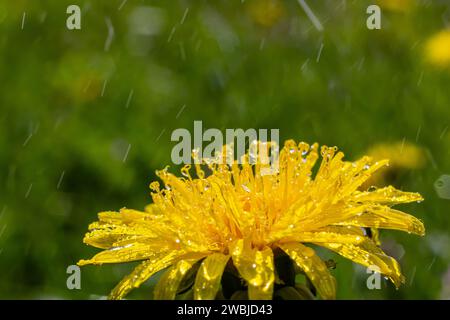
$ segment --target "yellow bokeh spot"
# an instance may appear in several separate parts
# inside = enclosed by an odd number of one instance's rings
[[[450,66],[450,29],[446,29],[439,32],[431,37],[427,42],[425,48],[425,52],[427,61],[432,64],[439,67],[446,67]]]
[[[282,2],[278,0],[254,0],[249,3],[248,8],[248,12],[255,22],[265,27],[271,27],[277,23],[284,14],[285,10],[284,6]]]
[[[415,0],[378,0],[378,4],[384,9],[396,12],[406,12],[412,8],[414,4]]]

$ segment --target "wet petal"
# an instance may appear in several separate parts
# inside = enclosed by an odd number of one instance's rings
[[[348,228],[339,226],[330,226],[321,228],[314,232],[308,232],[296,231],[293,227],[294,233],[288,229],[283,233],[278,232],[276,235],[279,238],[270,238],[271,241],[289,242],[297,242],[308,243],[319,242],[348,243],[359,243],[363,240],[363,236],[362,232],[357,233],[351,232]]]
[[[365,227],[369,227],[387,229],[393,229],[416,234],[421,236],[425,235],[425,228],[423,223],[418,219],[413,216],[386,206],[382,206],[369,206],[364,213],[338,223],[340,225],[347,225]]]
[[[150,239],[156,236],[156,235],[152,233],[150,229],[142,226],[130,226],[123,224],[110,224],[92,223],[89,228],[92,231],[85,235],[83,242],[89,245],[99,248],[108,249],[114,246],[120,246],[122,241],[132,240],[142,242]]]
[[[397,288],[404,282],[404,278],[402,274],[398,262],[393,258],[387,255],[379,248],[376,245],[373,241],[367,239],[367,240],[358,245],[352,244],[320,243],[316,244],[325,247],[336,252],[344,257],[364,266],[368,267],[371,266],[377,266],[382,274],[386,275],[394,284]]]
[[[103,223],[116,224],[124,224],[132,222],[135,222],[139,220],[145,220],[148,215],[148,213],[126,208],[122,208],[119,212],[115,212],[111,211],[101,212],[98,214],[99,222]]]
[[[314,250],[299,243],[290,242],[292,243],[286,243],[279,246],[305,273],[313,284],[320,296],[324,299],[335,299],[336,293],[336,281],[329,271],[326,265],[319,256],[315,254]]]
[[[156,249],[161,249],[160,245],[154,244],[136,243],[132,243],[127,245],[118,247],[114,247],[108,250],[105,250],[97,254],[92,258],[88,260],[80,260],[77,264],[81,266],[89,264],[117,263],[134,261],[146,259],[150,258],[154,253]]]
[[[242,277],[247,281],[249,298],[253,300],[264,300],[271,299],[273,294],[274,272],[274,260],[272,250],[267,247],[262,250],[258,250],[250,247],[250,244],[245,244],[242,239],[234,243],[230,248],[234,264]]]
[[[418,193],[400,191],[395,188],[389,185],[388,187],[376,189],[375,191],[365,191],[367,192],[355,191],[352,195],[352,200],[359,202],[365,202],[369,203],[371,202],[381,204],[387,204],[392,205],[417,201],[422,201],[423,197]]]
[[[127,276],[114,288],[110,294],[109,299],[116,300],[121,299],[133,289],[138,287],[144,282],[157,272],[169,266],[180,254],[173,251],[169,253],[163,252],[165,253],[154,254],[151,259],[145,261],[140,264]]]
[[[197,274],[194,286],[194,299],[199,300],[213,300],[216,296],[218,289],[219,289],[222,276],[225,267],[230,257],[226,255],[219,253],[215,253],[206,257],[206,259],[202,263],[197,273]]]
[[[381,160],[376,162],[372,164],[371,158],[366,156],[362,158],[354,163],[355,168],[351,174],[346,174],[345,185],[340,192],[341,197],[346,197],[354,192],[367,180],[377,171],[381,168],[389,164],[389,160]]]
[[[193,259],[185,259],[179,261],[168,270],[164,274],[160,279],[154,290],[154,299],[159,300],[173,300],[177,293],[179,286],[187,272],[191,269],[193,265],[201,259],[200,257]]]

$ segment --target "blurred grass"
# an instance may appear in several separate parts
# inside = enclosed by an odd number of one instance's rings
[[[367,1],[308,1],[324,27],[323,33],[316,30],[296,1],[278,1],[282,11],[262,26],[254,16],[262,1],[128,1],[121,7],[123,0],[76,1],[82,8],[82,31],[66,30],[66,7],[74,1],[35,1],[18,0],[0,2],[0,298],[94,298],[105,295],[133,265],[90,267],[82,268],[82,291],[66,289],[66,267],[97,251],[82,244],[82,236],[97,212],[127,207],[141,209],[150,201],[148,185],[155,178],[154,171],[170,163],[171,131],[182,127],[193,130],[193,120],[202,120],[204,128],[279,128],[281,141],[288,138],[337,146],[351,159],[355,159],[373,145],[382,142],[410,141],[427,150],[426,168],[407,172],[395,183],[397,187],[422,193],[427,201],[402,207],[425,221],[428,233],[424,239],[390,230],[382,233],[382,241],[402,244],[405,252],[400,261],[408,283],[397,291],[388,283],[380,290],[367,290],[365,270],[324,251],[323,255],[337,259],[338,297],[354,299],[414,298],[437,299],[444,289],[443,278],[449,267],[449,200],[439,199],[432,185],[441,174],[450,173],[450,134],[448,130],[450,115],[450,70],[434,68],[424,62],[423,49],[426,39],[449,24],[450,6],[447,1],[413,1],[406,12],[382,11],[382,30],[370,31],[365,25]],[[114,26],[114,37],[108,51],[104,47],[108,33],[107,20]],[[148,298],[152,281],[132,296]],[[137,19],[142,12],[150,12],[154,20]],[[25,11],[24,30],[20,25]],[[129,145],[127,160],[122,161]]]

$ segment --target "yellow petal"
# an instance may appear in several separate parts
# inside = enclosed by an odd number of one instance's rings
[[[100,223],[96,222],[89,225],[90,232],[85,235],[83,242],[89,245],[99,248],[108,249],[114,246],[122,246],[124,241],[132,240],[141,242],[156,237],[149,228],[142,226],[130,226],[123,224],[118,224]]]
[[[381,246],[380,234],[378,229],[374,228],[370,228],[370,232],[371,234],[369,238],[375,243],[378,247]]]
[[[340,192],[342,198],[347,196],[351,194],[367,180],[371,177],[373,173],[377,171],[381,168],[389,164],[389,160],[381,160],[371,164],[371,157],[364,157],[359,160],[355,162],[355,168],[352,173],[353,174],[343,173],[346,178],[345,185]]]
[[[274,260],[272,251],[270,248],[266,247],[262,250],[251,248],[250,244],[244,243],[244,240],[240,239],[230,246],[230,250],[233,260],[235,266],[244,280],[246,280],[248,284],[248,294],[250,299],[255,300],[267,300],[272,298],[274,279]]]
[[[289,227],[284,231],[279,232],[275,233],[276,237],[269,238],[269,240],[273,242],[278,241],[283,243],[290,242],[314,243],[315,242],[352,243],[360,243],[363,239],[363,232],[356,233],[354,232],[350,232],[348,228],[339,226],[329,226],[318,229],[316,232],[308,232],[296,231],[296,227],[292,229],[296,232],[292,232]]]
[[[179,253],[173,251],[167,254],[166,252],[153,255],[151,259],[145,261],[140,264],[127,276],[114,288],[110,294],[109,299],[116,300],[121,299],[133,289],[138,287],[155,273],[163,269],[172,264],[175,259],[179,256]]]
[[[347,220],[337,223],[340,225],[347,225],[365,227],[369,227],[387,229],[393,229],[416,234],[421,236],[425,235],[425,227],[421,221],[413,216],[386,206],[376,205],[372,206],[369,206],[364,213]]]
[[[154,290],[154,300],[173,300],[175,297],[178,290],[180,284],[187,273],[197,261],[201,259],[200,257],[193,259],[188,259],[180,260],[168,270],[164,274],[160,279]]]
[[[317,232],[305,232],[301,233],[297,236],[291,237],[291,240],[305,243],[306,242],[312,243],[313,242],[326,242],[349,243],[358,243],[362,241],[362,237],[358,235],[342,233],[331,232],[323,231],[319,231]]]
[[[326,265],[322,260],[322,259],[315,254],[314,250],[299,243],[290,242],[292,243],[286,243],[279,246],[282,250],[288,254],[293,261],[303,270],[314,286],[319,294],[324,299],[335,299],[336,293],[336,281],[329,271]]]
[[[373,191],[365,191],[367,192],[356,191],[351,195],[352,199],[356,202],[365,202],[369,203],[371,202],[381,204],[387,204],[392,205],[417,201],[422,201],[423,197],[418,193],[400,191],[391,186],[387,186],[389,187],[380,188]]]
[[[135,210],[123,208],[118,212],[100,212],[98,215],[99,221],[90,224],[89,227],[90,232],[86,234],[83,241],[87,244],[98,248],[107,249],[118,246],[123,246],[130,242],[144,242],[154,238],[161,237],[161,234],[168,233],[167,228],[163,220],[158,216],[153,215],[147,212],[143,212]]]
[[[122,208],[119,212],[108,211],[104,212],[100,212],[98,215],[99,221],[103,223],[117,224],[128,223],[139,220],[143,220],[149,215],[148,213],[126,208]]]
[[[397,288],[404,282],[404,278],[402,274],[398,262],[393,258],[387,255],[379,248],[376,245],[373,241],[367,239],[362,243],[358,245],[352,244],[320,243],[316,244],[325,247],[336,252],[344,257],[364,266],[368,267],[371,266],[375,266],[379,268],[380,272],[388,277],[394,284]]]
[[[77,264],[81,266],[91,264],[116,263],[127,262],[141,260],[150,258],[154,253],[156,248],[160,247],[156,245],[152,244],[134,243],[119,247],[114,247],[108,250],[105,250],[97,254],[92,258],[88,260],[80,260]]]
[[[206,257],[206,258],[202,263],[197,273],[197,274],[194,286],[194,299],[199,300],[213,300],[216,296],[218,289],[219,289],[222,276],[225,267],[229,259],[230,256],[219,253],[215,253]]]

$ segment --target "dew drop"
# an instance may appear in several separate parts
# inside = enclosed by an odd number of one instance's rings
[[[122,246],[114,247],[108,250],[111,251],[115,251],[124,249],[132,246],[134,244],[129,244]]]
[[[309,258],[315,255],[315,254],[314,250],[308,247],[306,248],[305,249],[304,254],[305,258]]]

